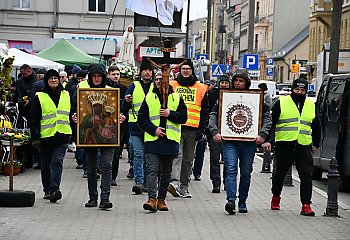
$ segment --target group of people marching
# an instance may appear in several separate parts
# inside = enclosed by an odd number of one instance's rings
[[[220,163],[221,155],[224,163],[224,182],[227,202],[224,208],[228,214],[235,214],[237,205],[239,213],[248,213],[247,201],[251,180],[251,176],[257,144],[262,144],[264,149],[269,152],[274,145],[276,165],[272,180],[272,189],[271,210],[279,210],[284,176],[291,165],[295,163],[301,180],[300,195],[302,206],[301,215],[314,216],[315,212],[311,209],[312,179],[311,175],[312,163],[312,153],[319,147],[320,137],[320,127],[316,115],[314,103],[306,98],[308,83],[306,79],[298,78],[293,83],[291,96],[281,96],[272,107],[269,101],[264,102],[261,115],[262,126],[254,141],[224,140],[218,128],[219,96],[220,89],[228,89],[245,90],[249,89],[251,82],[249,75],[245,70],[238,70],[233,76],[225,75],[221,76],[213,89],[208,91],[208,87],[197,80],[192,63],[187,61],[180,65],[180,71],[176,77],[171,75],[169,90],[165,105],[161,86],[163,78],[161,71],[156,72],[153,65],[147,61],[141,63],[139,77],[127,88],[119,83],[120,71],[116,66],[109,67],[108,74],[103,64],[90,64],[88,72],[80,73],[81,79],[67,83],[59,81],[68,75],[49,69],[44,75],[41,88],[33,95],[30,104],[30,122],[33,149],[40,149],[42,182],[45,199],[55,202],[62,198],[60,187],[63,160],[69,143],[76,138],[77,108],[77,88],[120,88],[121,98],[120,134],[122,146],[127,142],[134,182],[132,192],[137,195],[148,191],[148,200],[143,204],[144,209],[152,212],[169,210],[165,200],[168,191],[175,197],[192,198],[189,187],[192,173],[196,144],[200,140],[204,138],[209,142],[210,160],[210,177],[213,186],[212,193],[220,193],[221,188]],[[105,210],[113,207],[110,199],[111,185],[115,187],[119,164],[119,156],[124,148],[98,147],[81,148],[84,158],[83,163],[88,185],[89,199],[84,207],[98,207]],[[97,189],[98,168],[101,174],[101,191],[99,197]],[[24,71],[19,84],[27,84]]]

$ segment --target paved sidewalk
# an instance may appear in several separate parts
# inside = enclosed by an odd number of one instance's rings
[[[87,186],[87,180],[82,178],[82,170],[75,170],[75,161],[71,153],[67,153],[64,165],[63,180],[61,184],[63,199],[54,204],[42,199],[43,195],[39,170],[29,169],[24,173],[14,178],[15,189],[36,191],[36,201],[34,206],[30,208],[0,208],[0,239],[12,240],[63,239],[67,240],[80,239],[163,239],[294,239],[350,239],[350,210],[339,209],[340,218],[330,218],[322,216],[326,207],[327,199],[317,191],[313,191],[313,208],[316,213],[316,218],[299,216],[301,205],[299,201],[299,183],[294,181],[295,187],[284,187],[280,211],[272,211],[269,207],[271,195],[270,191],[271,185],[270,174],[260,173],[261,165],[261,159],[256,159],[254,166],[250,195],[247,203],[249,212],[245,214],[228,215],[224,209],[226,193],[222,190],[220,194],[211,194],[211,183],[209,179],[209,153],[207,149],[201,182],[191,181],[189,189],[193,197],[189,199],[174,198],[169,194],[166,200],[171,211],[165,212],[150,213],[142,209],[143,203],[148,199],[146,194],[134,196],[131,190],[134,181],[126,179],[128,167],[125,157],[120,160],[120,174],[117,179],[118,187],[112,187],[111,196],[111,201],[114,205],[113,209],[109,211],[100,210],[96,208],[88,209],[83,206],[88,199]],[[7,189],[9,180],[4,176],[0,176],[0,189]]]

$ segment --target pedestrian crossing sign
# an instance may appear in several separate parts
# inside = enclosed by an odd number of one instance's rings
[[[225,65],[223,64],[212,64],[212,75],[213,77],[218,76],[220,76],[224,74],[225,72]]]

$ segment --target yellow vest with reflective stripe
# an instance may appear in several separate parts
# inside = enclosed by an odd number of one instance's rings
[[[151,92],[147,94],[146,99],[147,104],[149,108],[149,116],[152,123],[156,126],[160,126],[160,118],[159,114],[161,107],[161,105],[157,95],[155,93]],[[180,143],[181,133],[181,124],[177,124],[172,122],[167,119],[166,122],[166,135],[168,139],[176,141],[178,143]],[[168,96],[168,108],[173,111],[176,111],[178,107],[180,99],[180,95],[175,93],[173,93]],[[150,141],[154,141],[158,139],[158,137],[157,136],[153,136],[145,132],[145,134],[144,138],[145,142]]]
[[[40,122],[41,126],[40,135],[41,138],[46,138],[54,136],[56,132],[64,134],[73,134],[70,126],[69,115],[71,106],[70,103],[70,97],[68,91],[62,90],[60,96],[60,97],[57,109],[55,104],[47,93],[41,92],[37,92],[36,94],[38,97],[41,105],[42,113],[42,117]]]
[[[292,141],[297,140],[299,144],[304,145],[310,145],[312,142],[312,133],[311,124],[315,116],[315,105],[311,100],[307,99],[305,100],[301,115],[300,114],[298,109],[293,100],[289,95],[285,97],[280,97],[280,103],[281,113],[278,122],[276,126],[276,132],[275,137],[276,141]]]
[[[205,85],[198,82],[198,81],[192,86],[182,86],[176,81],[170,81],[175,93],[178,93],[184,101],[187,107],[187,110],[188,118],[185,124],[182,124],[186,126],[198,128],[199,127],[200,117],[201,106],[202,100],[206,93],[207,89]]]
[[[144,93],[141,83],[139,81],[135,81],[134,83],[135,87],[132,96],[132,106],[129,110],[129,122],[137,122],[137,119],[138,113],[142,103],[144,100],[147,93]],[[153,91],[153,85],[155,85],[151,83],[148,93]]]
[[[89,85],[87,80],[84,80],[79,83],[79,88],[90,88],[90,85]]]

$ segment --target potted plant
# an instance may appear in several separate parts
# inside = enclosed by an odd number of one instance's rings
[[[20,171],[22,164],[18,161],[13,161],[13,163],[12,165],[10,161],[4,163],[2,169],[5,175],[10,176],[11,167],[13,167],[13,175],[18,175]]]

